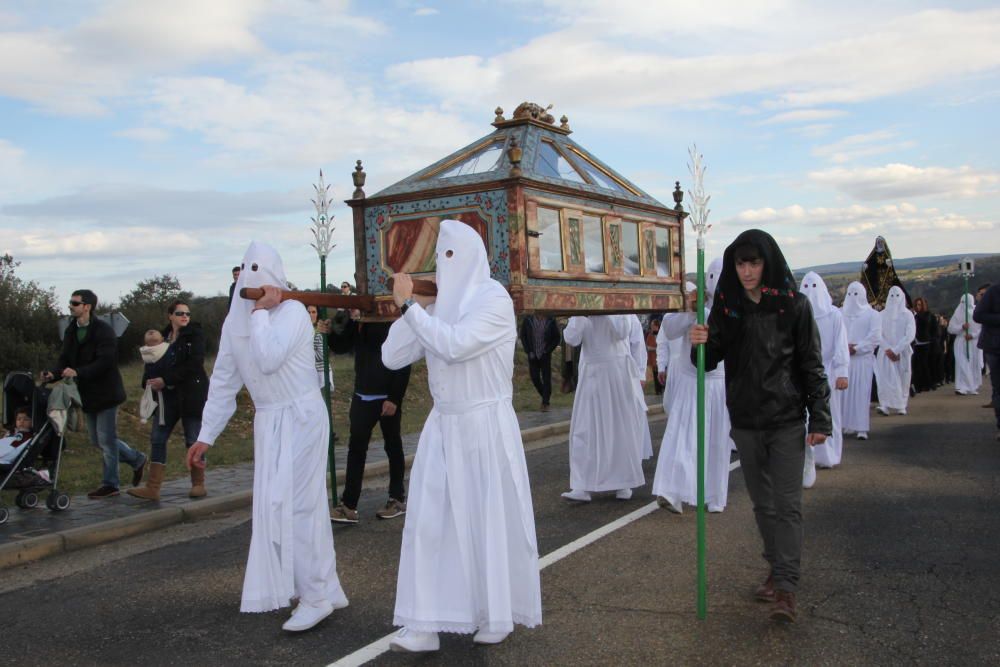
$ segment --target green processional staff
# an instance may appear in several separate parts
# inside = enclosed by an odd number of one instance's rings
[[[706,413],[705,406],[705,344],[699,344],[696,349],[697,371],[697,552],[697,614],[703,620],[707,615],[707,600],[705,490],[705,463],[706,459],[705,438]],[[705,167],[695,144],[688,150],[691,161],[688,167],[692,177],[694,190],[688,192],[692,202],[690,219],[697,236],[697,298],[696,315],[698,325],[705,325],[704,305],[705,301],[705,236],[710,226],[706,221],[711,210],[707,208],[710,196],[706,195],[703,186]]]

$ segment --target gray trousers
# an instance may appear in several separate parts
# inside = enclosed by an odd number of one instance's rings
[[[801,510],[805,438],[805,423],[799,423],[768,430],[732,429],[731,434],[739,453],[742,470],[764,547],[763,557],[770,563],[775,589],[792,592],[796,591],[799,579],[803,532]]]

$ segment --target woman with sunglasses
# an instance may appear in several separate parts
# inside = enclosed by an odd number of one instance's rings
[[[185,302],[177,300],[171,303],[167,310],[169,324],[161,332],[169,346],[159,367],[163,369],[162,377],[149,377],[144,373],[143,384],[163,393],[163,415],[154,414],[151,420],[151,464],[146,486],[127,490],[131,496],[159,501],[161,485],[164,479],[168,439],[179,420],[182,425],[186,447],[190,447],[197,439],[201,426],[202,412],[207,399],[209,382],[204,368],[205,336],[200,324],[191,321],[191,309]],[[188,495],[193,498],[205,496],[205,468],[192,466],[191,471],[191,489]]]

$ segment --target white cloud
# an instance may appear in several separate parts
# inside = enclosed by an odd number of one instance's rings
[[[863,157],[901,151],[914,147],[916,143],[910,140],[893,141],[897,136],[897,132],[889,130],[881,130],[873,132],[851,135],[832,143],[815,147],[812,151],[813,156],[826,158],[835,163],[843,164]]]
[[[810,122],[845,116],[846,112],[842,110],[830,109],[804,109],[779,113],[762,122],[762,124],[776,124],[806,122]]]
[[[436,15],[440,13],[438,9],[429,7],[421,7],[416,9],[413,13],[414,16],[429,16]]]
[[[114,135],[120,137],[146,143],[161,143],[170,139],[170,133],[161,128],[151,127],[133,127],[114,132]]]
[[[200,247],[201,243],[191,232],[173,231],[155,227],[128,227],[112,230],[92,230],[54,234],[49,231],[18,231],[0,228],[0,248],[18,258],[63,258],[72,257],[76,259],[128,257],[132,258],[169,257],[180,251],[187,251]]]
[[[1000,67],[1000,9],[974,12],[927,11],[867,26],[862,32],[837,35],[806,45],[766,47],[757,43],[742,53],[720,49],[709,55],[678,56],[624,41],[611,43],[606,33],[573,27],[607,15],[594,4],[585,5],[578,20],[571,27],[539,37],[524,45],[487,59],[472,55],[417,60],[388,67],[387,76],[391,80],[447,99],[452,104],[476,107],[503,99],[558,100],[564,108],[575,106],[627,109],[646,106],[672,107],[750,93],[770,95],[772,109],[861,102],[919,88],[972,73],[990,71]],[[661,24],[648,20],[643,25],[660,29]]]
[[[808,177],[814,183],[834,188],[862,201],[875,201],[898,198],[930,196],[956,198],[978,197],[996,193],[1000,187],[1000,172],[980,170],[969,166],[955,168],[937,167],[918,167],[905,164],[893,163],[883,167],[861,168],[837,168],[811,172]]]

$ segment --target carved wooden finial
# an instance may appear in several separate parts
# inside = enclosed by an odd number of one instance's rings
[[[511,164],[510,177],[517,178],[523,174],[520,165],[523,154],[523,149],[520,147],[516,136],[512,136],[511,138],[509,147],[507,152],[508,158]]]
[[[501,122],[505,120],[503,113],[504,113],[502,107],[498,106],[495,110],[495,114],[494,123]]]
[[[366,178],[366,174],[363,169],[362,162],[360,159],[356,161],[356,165],[351,177],[356,188],[352,196],[353,199],[361,199],[366,197],[363,187],[365,184]]]
[[[569,131],[570,129],[568,122],[568,117],[564,114],[560,119],[560,129]]]

